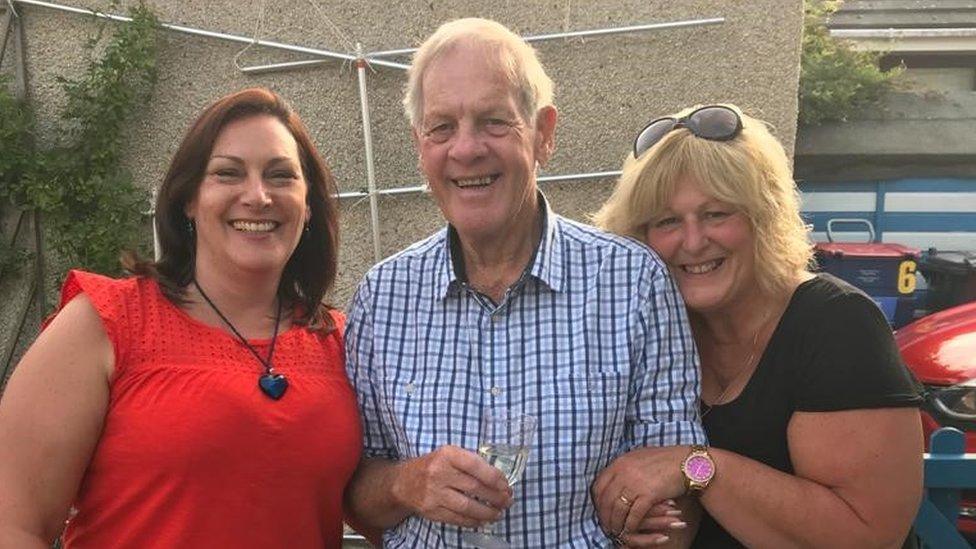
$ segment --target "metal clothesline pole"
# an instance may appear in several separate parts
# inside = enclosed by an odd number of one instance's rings
[[[362,119],[364,144],[365,148],[367,179],[367,190],[369,198],[374,254],[374,261],[378,262],[382,259],[379,233],[380,235],[378,204],[378,197],[376,189],[373,156],[373,142],[371,132],[371,121],[369,109],[366,82],[366,61],[361,57],[362,51],[362,45],[357,42],[356,46],[359,57],[356,62]]]
[[[330,62],[328,59],[316,59],[312,60],[304,60],[263,65],[249,66],[242,67],[238,70],[247,74],[259,74],[316,66]],[[366,65],[377,65],[389,68],[395,68],[403,70],[407,70],[409,65],[387,61],[369,59],[365,58]]]
[[[646,24],[623,27],[616,27],[525,36],[521,37],[527,42],[535,42],[566,38],[591,37],[637,32],[723,24],[725,20],[723,17]],[[325,63],[327,60],[317,59],[315,60],[306,60],[245,67],[241,68],[242,72],[255,74],[313,66]],[[409,65],[383,61],[378,58],[411,54],[418,48],[402,48],[364,53],[367,63],[394,68],[408,69]]]
[[[609,171],[591,172],[555,175],[541,176],[537,177],[537,182],[542,183],[555,183],[571,181],[578,181],[594,179],[606,179],[619,177],[623,172],[619,170]],[[375,194],[382,195],[393,195],[420,194],[428,191],[427,185],[419,185],[417,186],[410,186],[377,190]],[[365,198],[369,196],[369,191],[350,191],[335,195],[340,199]]]
[[[536,35],[524,36],[523,39],[528,42],[532,42],[566,38],[601,36],[652,30],[660,30],[721,24],[725,21],[724,17],[680,21],[635,25],[623,27],[595,29],[591,30],[573,31]]]
[[[239,35],[208,30],[168,23],[160,23],[160,27],[172,31],[192,35],[219,39],[246,44],[256,45],[275,49],[324,57],[346,61],[355,61],[359,59],[355,55],[261,39]],[[95,17],[120,22],[131,22],[132,18],[122,15],[105,13],[83,8],[79,8],[38,0],[12,0],[17,3]],[[401,69],[403,64],[380,60],[373,60],[369,64]]]
[[[584,30],[521,36],[527,42],[534,42],[565,38],[590,37],[655,30],[674,29],[678,28],[713,25],[725,23],[725,17],[710,18],[687,20],[659,23],[642,24],[623,27],[612,27]],[[378,57],[399,56],[414,53],[418,48],[403,48],[365,53],[371,61]]]

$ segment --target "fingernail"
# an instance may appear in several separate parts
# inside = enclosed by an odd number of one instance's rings
[[[674,509],[666,511],[665,515],[674,517],[681,516],[683,512],[679,509]]]
[[[669,526],[669,528],[674,529],[683,529],[687,527],[687,523],[682,521],[678,521],[676,522],[672,522]]]
[[[677,505],[676,504],[675,500],[671,499],[669,499],[664,502],[667,504],[673,506]]]
[[[670,538],[667,536],[662,536],[653,541],[654,545],[663,545],[669,542]]]

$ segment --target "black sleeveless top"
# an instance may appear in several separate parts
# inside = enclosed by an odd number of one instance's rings
[[[918,407],[922,402],[921,387],[904,365],[884,316],[871,299],[858,289],[830,275],[820,274],[796,289],[751,378],[735,400],[711,408],[702,420],[711,445],[740,454],[790,474],[794,473],[787,442],[787,425],[794,411],[819,412],[888,407]],[[743,547],[705,512],[693,546],[703,548]],[[905,547],[916,547],[915,536],[910,535]]]

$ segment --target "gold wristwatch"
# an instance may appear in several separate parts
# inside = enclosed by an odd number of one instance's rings
[[[681,465],[681,471],[685,478],[687,493],[698,496],[707,488],[710,482],[714,477],[716,470],[715,463],[708,451],[707,447],[700,445],[692,445],[690,453],[683,461]]]

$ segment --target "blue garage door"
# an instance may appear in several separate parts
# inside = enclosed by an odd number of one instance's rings
[[[925,249],[932,247],[942,250],[976,250],[976,179],[904,179],[896,180],[860,182],[800,182],[803,217],[813,225],[813,240],[826,241],[827,222],[832,219],[862,219],[872,222],[876,233],[875,241],[896,243]],[[832,232],[835,241],[866,241],[868,237],[863,225],[835,223]]]

